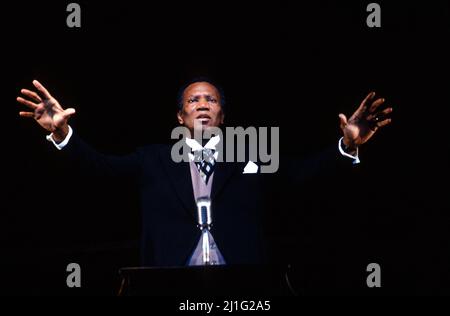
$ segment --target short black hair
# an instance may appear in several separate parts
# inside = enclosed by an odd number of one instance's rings
[[[184,91],[191,85],[198,82],[206,82],[212,85],[218,90],[220,97],[220,103],[223,113],[225,110],[225,96],[224,91],[221,85],[220,85],[215,81],[209,77],[203,76],[199,77],[196,77],[191,79],[183,84],[179,90],[177,96],[177,103],[178,109],[180,112],[183,108],[183,99]]]

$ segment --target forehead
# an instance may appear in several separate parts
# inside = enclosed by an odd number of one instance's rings
[[[219,93],[216,87],[213,85],[207,82],[197,82],[188,86],[185,90],[183,94],[185,98],[186,97],[196,95],[203,95],[207,94],[208,95],[212,95],[216,97],[219,97]]]

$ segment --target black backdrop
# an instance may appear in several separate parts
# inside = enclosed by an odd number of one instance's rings
[[[356,294],[449,294],[450,219],[446,188],[449,157],[447,135],[449,49],[446,44],[450,31],[450,6],[445,2],[400,3],[382,2],[382,28],[370,29],[365,25],[367,0],[354,4],[325,1],[312,1],[295,4],[279,3],[230,4],[222,2],[159,5],[128,1],[120,4],[82,1],[82,29],[66,28],[66,3],[20,3],[6,6],[1,20],[2,44],[2,76],[3,144],[2,149],[4,194],[1,205],[1,264],[6,280],[1,290],[7,293],[48,294],[114,294],[117,286],[117,268],[139,264],[139,208],[135,188],[79,176],[58,159],[54,149],[45,141],[45,134],[34,122],[19,118],[15,99],[21,88],[31,88],[32,79],[40,79],[64,106],[78,109],[70,124],[89,142],[104,152],[125,153],[142,144],[168,141],[171,129],[175,126],[175,94],[183,81],[193,76],[208,75],[223,83],[229,106],[226,119],[230,126],[280,126],[282,153],[305,155],[337,142],[339,135],[338,112],[350,114],[369,91],[374,90],[394,107],[393,124],[380,132],[360,153],[362,164],[350,175],[317,180],[305,188],[287,188],[282,194],[301,196],[301,201],[279,205],[294,214],[297,220],[288,225],[274,229],[281,246],[292,253],[293,282],[307,293]],[[77,291],[65,288],[65,266],[72,261],[83,266],[83,287]],[[382,290],[372,292],[365,288],[366,267],[372,261],[382,266]],[[286,235],[291,237],[288,242],[280,242]]]

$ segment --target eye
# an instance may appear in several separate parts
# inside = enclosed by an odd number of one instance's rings
[[[191,104],[192,103],[196,102],[196,99],[188,99],[187,103]]]
[[[207,100],[208,102],[217,103],[217,100],[215,98],[211,97],[207,97]]]

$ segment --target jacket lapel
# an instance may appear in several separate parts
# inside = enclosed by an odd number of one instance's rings
[[[170,156],[170,148],[160,152],[160,158],[170,181],[178,197],[187,211],[196,219],[196,206],[193,189],[189,163],[185,162],[175,163]],[[216,162],[211,192],[211,200],[213,200],[222,190],[231,176],[238,170],[239,163]]]
[[[189,163],[184,162],[176,163],[171,159],[170,154],[170,147],[168,152],[161,152],[160,157],[165,170],[172,185],[176,194],[181,201],[186,210],[195,218],[196,214],[196,207],[192,185],[192,182]]]
[[[229,179],[237,169],[237,165],[235,163],[217,162],[216,163],[211,192],[211,200],[215,200],[214,199],[221,191],[225,186],[227,182]]]

